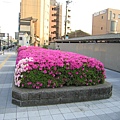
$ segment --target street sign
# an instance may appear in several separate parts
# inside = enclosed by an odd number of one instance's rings
[[[0,37],[5,37],[5,33],[0,33]]]

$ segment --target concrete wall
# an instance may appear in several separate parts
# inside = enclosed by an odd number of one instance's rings
[[[56,45],[57,46],[59,44],[60,48],[60,50],[64,51],[68,51],[77,53],[85,55],[91,57],[93,57],[99,60],[104,63],[104,64],[106,68],[114,70],[120,72],[120,44],[118,43],[55,43],[56,44],[52,43],[50,44],[50,48],[54,49]]]

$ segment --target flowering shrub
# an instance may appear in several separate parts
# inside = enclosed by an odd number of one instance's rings
[[[87,85],[85,86],[91,85],[95,85],[99,84],[104,83],[105,78],[105,74],[104,65],[99,61],[94,58],[92,58],[82,55],[76,53],[60,51],[61,50],[50,50],[38,47],[35,47],[31,46],[27,47],[23,46],[18,49],[18,55],[16,61],[16,65],[14,77],[15,85],[18,87],[29,88],[33,88],[37,89],[49,87],[55,88],[56,87],[68,86],[73,85],[80,86]]]

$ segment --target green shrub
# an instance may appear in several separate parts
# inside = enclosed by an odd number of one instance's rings
[[[43,45],[43,49],[44,48],[48,49],[48,45]]]
[[[15,84],[16,86],[26,88],[33,88],[37,89],[42,88],[53,87],[51,88],[66,86],[88,86],[100,84],[104,83],[106,77],[105,72],[104,66],[101,62],[94,58],[92,58],[82,55],[70,52],[66,52],[57,50],[44,49],[39,47],[32,47],[34,46],[27,47],[23,46],[18,49],[18,56],[16,60],[16,65],[14,78]]]

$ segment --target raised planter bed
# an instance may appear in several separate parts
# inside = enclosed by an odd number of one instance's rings
[[[25,89],[16,87],[13,81],[12,92],[12,103],[22,107],[23,106],[33,106],[44,105],[59,104],[66,103],[79,102],[86,101],[97,100],[110,98],[110,97],[112,94],[112,85],[110,83],[106,82],[104,84],[100,84],[95,86],[79,86],[77,87],[73,86],[69,87],[55,88],[46,88],[37,90],[33,89]]]

